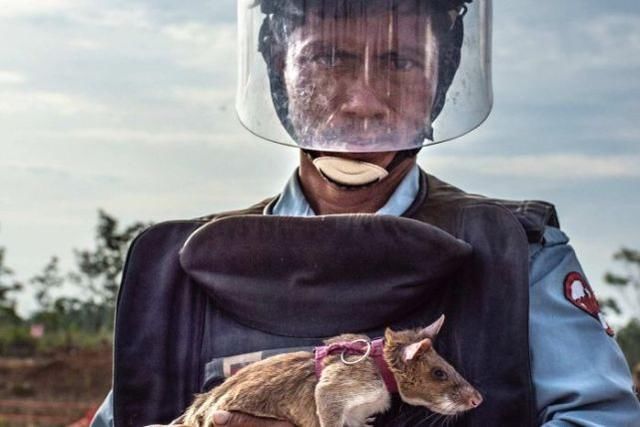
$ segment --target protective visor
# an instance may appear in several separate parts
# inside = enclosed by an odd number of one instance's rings
[[[236,108],[242,124],[253,133],[267,140],[311,150],[337,152],[366,152],[407,150],[450,140],[470,132],[485,120],[491,109],[492,99],[490,50],[491,46],[491,0],[339,0],[238,0],[240,54]]]

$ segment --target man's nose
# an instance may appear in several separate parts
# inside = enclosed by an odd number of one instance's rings
[[[383,119],[390,113],[390,109],[385,101],[370,83],[367,75],[363,73],[346,88],[346,100],[341,106],[340,111],[344,114],[358,118],[366,118]]]

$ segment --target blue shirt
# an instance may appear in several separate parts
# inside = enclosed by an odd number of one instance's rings
[[[640,404],[634,394],[632,378],[623,355],[615,340],[607,335],[600,322],[571,303],[564,295],[564,282],[568,273],[577,272],[584,275],[567,236],[557,228],[547,227],[544,236],[544,243],[531,244],[529,248],[530,260],[530,302],[529,325],[531,366],[539,423],[545,427],[569,427],[574,426],[597,427],[640,427]],[[296,170],[288,182],[280,196],[266,207],[264,213],[268,215],[295,216],[314,216],[314,212],[308,203],[300,186]],[[416,165],[404,178],[386,203],[376,214],[400,216],[408,209],[415,199],[419,190],[420,170]],[[112,426],[112,395],[110,391],[92,424],[93,427]]]
[[[265,215],[289,216],[315,216],[315,213],[308,203],[299,183],[297,169],[289,180],[280,196],[265,207],[264,212]],[[416,164],[407,174],[396,188],[385,205],[375,214],[399,216],[403,214],[411,205],[415,199],[418,193],[420,185],[420,169]]]

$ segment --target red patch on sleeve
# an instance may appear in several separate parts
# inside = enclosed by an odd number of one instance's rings
[[[602,313],[594,292],[589,284],[580,272],[571,272],[566,277],[564,281],[564,293],[566,298],[577,307],[584,311],[599,321],[609,336],[614,336],[614,331],[608,324]]]

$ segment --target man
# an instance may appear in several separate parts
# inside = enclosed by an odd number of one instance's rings
[[[238,111],[242,123],[259,136],[301,148],[300,166],[280,195],[248,209],[191,221],[159,225],[144,233],[132,246],[119,300],[116,328],[114,389],[93,424],[108,424],[113,405],[117,424],[136,425],[169,421],[188,405],[192,394],[209,389],[241,365],[279,351],[318,344],[320,338],[341,331],[376,333],[384,326],[415,326],[445,312],[449,321],[437,344],[442,353],[484,392],[484,405],[455,421],[455,425],[631,426],[640,424],[640,408],[634,396],[630,374],[565,235],[560,231],[553,206],[542,202],[514,203],[487,199],[465,193],[422,172],[415,163],[421,145],[454,138],[478,126],[490,109],[488,45],[490,3],[452,0],[266,0],[239,5],[243,36]],[[395,402],[390,412],[379,417],[376,425],[417,425],[426,414]],[[242,414],[210,414],[217,425],[289,425],[283,421],[262,420]],[[470,43],[463,47],[463,20]]]

